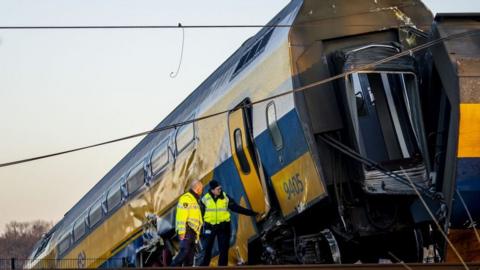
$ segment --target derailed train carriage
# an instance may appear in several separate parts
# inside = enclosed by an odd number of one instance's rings
[[[478,106],[474,104],[464,125],[469,131],[468,140],[461,140],[459,110],[460,76],[445,44],[398,58],[363,70],[359,67],[413,48],[446,34],[439,20],[432,29],[432,14],[419,0],[337,1],[294,0],[267,25],[292,25],[292,27],[265,27],[247,41],[161,123],[157,129],[229,109],[228,113],[148,135],[87,193],[35,247],[28,267],[105,267],[166,265],[175,253],[174,216],[176,201],[195,178],[207,183],[214,177],[237,202],[263,214],[257,218],[234,216],[230,249],[230,264],[346,263],[359,261],[374,262],[395,257],[412,262],[445,260],[445,243],[415,192],[420,192],[442,226],[447,228],[450,220],[456,177],[458,147],[469,152],[470,168],[478,166],[479,149],[473,142],[478,136]],[[343,78],[284,95],[280,94],[344,73]],[[478,36],[469,38],[469,55],[475,59],[479,54]],[[479,170],[469,170],[469,179],[478,179]],[[462,31],[462,25],[454,23],[451,32]],[[474,192],[478,185],[474,180],[468,190]],[[462,47],[456,47],[456,54],[467,53]],[[472,100],[480,102],[479,95],[472,92]]]

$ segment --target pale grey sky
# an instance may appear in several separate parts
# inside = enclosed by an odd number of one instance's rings
[[[248,38],[259,29],[187,29],[183,64],[177,78],[171,79],[168,75],[177,68],[181,43],[181,30],[132,29],[128,30],[0,30],[0,163],[95,143],[151,129],[157,124]],[[0,0],[0,26],[31,25],[175,25],[180,22],[185,25],[202,24],[265,24],[290,0],[212,0],[140,1],[110,0],[99,1],[85,0]],[[117,162],[140,140],[133,140],[40,161],[0,169],[0,232],[6,223],[12,220],[23,221],[38,219],[57,221]],[[480,0],[429,0],[425,3],[435,12],[480,12]]]

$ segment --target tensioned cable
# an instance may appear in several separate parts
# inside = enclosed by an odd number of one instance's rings
[[[447,242],[450,247],[454,252],[465,268],[467,270],[469,270],[469,268],[458,251],[450,240],[447,235],[443,230],[442,227],[423,197],[419,192],[417,184],[413,182],[407,174],[405,174],[406,178],[401,176],[394,172],[390,171],[389,170],[390,174],[387,174],[387,171],[380,170],[381,172],[393,178],[393,176],[408,182],[420,200],[425,209],[434,222],[443,237]],[[323,139],[322,140],[334,148],[347,155],[353,157],[352,153],[356,153],[357,156],[362,156],[356,152],[340,142],[327,135],[325,135],[319,138]],[[368,160],[367,158],[363,158],[364,160]],[[375,166],[380,168],[382,166]]]
[[[466,212],[472,227],[472,228],[474,231],[477,240],[480,244],[480,237],[479,233],[477,229],[476,223],[473,218],[466,203],[465,202],[463,197],[459,191],[460,190],[456,189],[456,192],[460,200],[460,201],[464,208]]]
[[[406,175],[406,179],[410,182],[412,188],[420,200],[428,214],[433,220],[438,230],[446,241],[457,257],[461,262],[466,270],[470,270],[468,266],[459,252],[455,247],[442,227],[432,212],[424,198],[423,198],[411,179],[408,175]]]
[[[183,28],[199,29],[220,28],[294,28],[315,27],[319,26],[318,22],[321,21],[329,20],[347,17],[348,15],[337,15],[334,17],[328,17],[308,23],[286,24],[240,24],[236,25],[232,24],[204,25],[184,25],[180,23],[177,25],[108,25],[60,26],[0,26],[0,30],[20,30],[63,29],[175,29],[180,27]],[[388,26],[383,24],[342,24],[342,27],[379,27],[383,28],[387,27],[404,27],[410,25],[400,22],[400,25],[392,25]],[[412,7],[415,5],[407,4],[400,5],[396,5],[395,7],[387,8],[389,10],[395,12],[395,9]],[[371,12],[378,12],[383,10],[381,9],[375,9],[357,13],[357,15],[362,14],[371,14]],[[416,27],[422,26],[429,27],[430,25],[415,24]]]
[[[102,25],[67,26],[0,26],[0,30],[19,30],[64,29],[175,29],[180,27],[183,28],[202,29],[215,28],[291,28],[318,27],[320,21],[323,21],[347,17],[351,15],[337,15],[334,17],[327,17],[307,23],[285,24],[240,24],[236,25],[232,24],[204,25],[184,25],[180,23],[176,25]],[[399,21],[399,25],[370,24],[366,23],[362,24],[342,24],[342,27],[380,27],[383,29],[390,27],[401,27],[412,26],[408,23],[406,24]],[[365,14],[370,14],[373,12],[379,12],[388,10],[392,11],[396,14],[399,9],[416,7],[412,4],[401,4],[394,7],[383,8],[379,8],[357,13],[356,15]],[[431,25],[415,24],[416,27],[425,26],[423,27],[428,27]],[[467,23],[464,25],[471,25]]]
[[[324,135],[320,135],[320,139],[329,145],[338,150],[342,153],[369,167],[372,167],[378,170],[387,176],[392,178],[397,181],[405,185],[411,186],[410,185],[407,180],[405,180],[402,176],[395,172],[387,169],[380,165],[379,163],[365,157],[343,144],[337,140],[327,135],[323,134]],[[421,189],[423,194],[427,195],[429,197],[433,198],[426,188],[420,186],[416,184],[417,188]]]
[[[394,259],[399,263],[405,268],[409,270],[414,270],[409,266],[404,262],[404,261],[399,258],[394,254],[390,251],[386,252]]]
[[[246,25],[248,24],[240,25],[242,24],[236,25],[185,25],[181,24],[177,25],[98,25],[68,26],[0,26],[0,30],[50,30],[73,29],[176,29],[180,28],[199,29],[226,28],[299,28],[318,27],[320,24],[310,23],[305,23],[301,24],[268,24],[262,25],[258,24]],[[345,24],[341,27],[404,27],[407,25],[392,25],[388,26],[381,24]]]
[[[263,27],[272,28],[288,28],[293,27],[293,25],[287,24],[277,24],[255,25],[256,24],[248,25],[184,25],[181,24],[177,25],[95,25],[87,26],[89,25],[79,26],[0,26],[0,29],[5,30],[29,30],[52,29],[167,29],[190,28],[265,28]]]
[[[454,34],[428,42],[413,48],[396,54],[381,60],[367,64],[343,73],[309,84],[305,86],[286,91],[279,94],[255,101],[235,108],[236,109],[250,107],[256,104],[262,103],[276,98],[295,93],[304,91],[317,86],[328,83],[355,73],[373,68],[378,65],[385,63],[404,56],[413,54],[415,52],[420,51],[440,43],[441,42],[479,34],[480,30],[474,30],[465,32]],[[229,109],[227,110],[221,111],[204,116],[168,125],[158,128],[103,142],[81,147],[71,149],[54,153],[13,161],[0,164],[0,167],[5,167],[28,162],[52,157],[88,149],[97,147],[122,141],[138,137],[171,129],[174,129],[178,127],[218,116],[233,111],[234,109]]]

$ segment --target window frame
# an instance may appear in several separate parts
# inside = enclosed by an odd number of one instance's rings
[[[85,214],[86,213],[82,214],[80,218],[79,218],[73,223],[72,230],[72,243],[75,243],[82,239],[88,232],[88,227],[86,223],[86,219],[87,215]],[[78,223],[83,223],[84,229],[84,231],[82,235],[77,238],[76,233],[76,227]]]
[[[126,178],[125,177],[125,182],[124,184],[127,192],[127,196],[129,196],[136,193],[137,192],[143,187],[146,185],[146,176],[145,163],[145,159],[142,159],[142,160],[134,165],[129,171]],[[132,179],[132,172],[134,172],[135,174],[140,171],[142,171],[143,172],[142,185],[138,186],[135,190],[131,191],[129,189],[129,180]],[[139,167],[141,167],[140,170],[136,171]],[[135,173],[134,171],[135,169]]]
[[[232,80],[254,61],[258,56],[264,52],[272,36],[275,29],[271,29],[266,32],[254,43],[244,52],[234,69],[233,73],[230,80]],[[253,56],[249,57],[251,53]]]
[[[267,104],[265,112],[266,114],[266,123],[269,134],[272,141],[273,145],[277,151],[281,150],[284,146],[283,134],[282,133],[279,126],[278,125],[278,119],[277,114],[276,105],[274,101],[272,101]],[[279,137],[280,141],[278,143],[280,144],[277,144],[277,140],[275,139],[274,132],[270,126],[269,109],[272,108],[273,106],[274,120],[274,126],[278,132]]]
[[[111,213],[111,212],[115,210],[122,205],[125,197],[124,184],[125,177],[123,177],[118,180],[118,181],[111,185],[105,195],[105,201],[107,213],[107,215]],[[120,193],[121,197],[120,201],[115,205],[116,206],[110,207],[108,200],[109,202],[109,195],[112,190],[117,187],[118,184],[118,190]]]
[[[53,233],[48,233],[39,241],[41,241],[35,250],[33,257],[33,260],[37,259],[47,248],[50,244],[51,238],[52,240]]]
[[[152,177],[154,177],[160,174],[167,168],[171,161],[171,157],[172,155],[169,143],[170,137],[169,135],[168,137],[160,142],[152,151],[150,155],[149,161],[150,165],[150,170]],[[167,160],[158,170],[154,171],[154,156],[157,151],[160,152],[166,151],[167,156]]]
[[[72,233],[70,229],[68,232],[63,235],[60,239],[61,239],[58,243],[57,247],[58,255],[61,256],[65,254],[72,246]],[[61,248],[62,244],[67,240],[68,240],[68,247],[63,250],[61,250]]]
[[[100,224],[103,219],[106,215],[105,207],[104,206],[106,199],[106,197],[102,195],[96,202],[89,207],[86,220],[87,220],[88,226],[90,229],[94,228],[99,224]],[[91,218],[91,214],[94,207],[98,205],[100,207],[99,208],[101,215],[100,219],[98,219],[98,221],[92,224]]]
[[[182,153],[196,143],[196,127],[195,122],[190,122],[192,123],[186,124],[176,129],[175,134],[174,142],[175,148],[175,157],[179,156]],[[193,136],[190,141],[186,144],[180,149],[179,150],[178,143],[178,137],[181,133],[182,129],[186,128],[187,127],[191,125],[192,126]],[[186,121],[194,120],[195,114],[192,114]]]

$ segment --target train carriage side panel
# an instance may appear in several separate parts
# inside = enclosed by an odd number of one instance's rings
[[[449,237],[466,261],[474,261],[479,259],[480,246],[472,226],[480,221],[479,193],[480,192],[480,56],[479,14],[437,14],[432,28],[434,38],[442,38],[453,34],[478,31],[474,34],[452,40],[445,41],[441,44],[432,48],[434,78],[432,90],[440,98],[439,105],[431,110],[438,115],[435,122],[438,127],[435,135],[437,139],[437,147],[444,152],[436,153],[436,165],[443,169],[438,177],[447,188],[445,195],[451,215],[450,222]],[[446,262],[455,262],[459,260],[452,250],[448,248]]]

